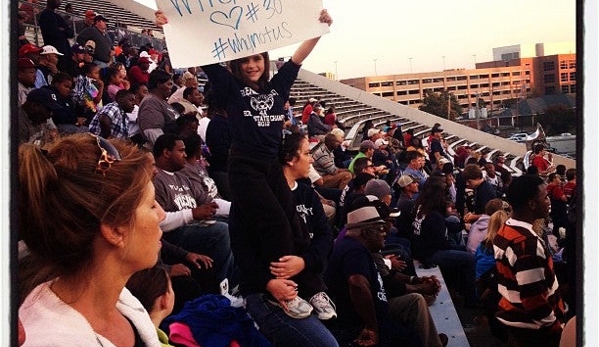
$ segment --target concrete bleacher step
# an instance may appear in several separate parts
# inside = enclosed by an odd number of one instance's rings
[[[441,284],[441,289],[436,301],[428,308],[434,321],[438,332],[446,334],[449,338],[447,347],[469,347],[470,345],[463,327],[457,313],[454,305],[439,267],[426,269],[420,268],[420,263],[414,259],[414,265],[418,276],[436,276]]]

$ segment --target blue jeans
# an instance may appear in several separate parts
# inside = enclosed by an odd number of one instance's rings
[[[164,233],[163,236],[167,241],[179,246],[188,251],[208,256],[213,259],[214,273],[219,284],[224,278],[228,278],[231,287],[237,283],[237,277],[235,271],[233,253],[232,255],[229,233],[227,224],[222,222],[217,221],[213,224],[209,225],[201,225],[196,223],[183,226],[173,230]]]
[[[338,347],[339,345],[331,333],[318,319],[314,314],[304,319],[296,319],[292,318],[285,313],[282,308],[267,301],[267,295],[260,293],[251,294],[246,297],[246,309],[259,327],[259,331],[277,347]]]

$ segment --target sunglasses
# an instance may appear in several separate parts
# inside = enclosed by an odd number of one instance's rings
[[[388,232],[388,229],[386,225],[382,225],[380,226],[365,228],[363,229],[369,232],[377,232],[381,234]]]
[[[95,172],[100,173],[105,177],[107,172],[115,161],[121,161],[121,156],[117,149],[110,142],[103,138],[99,136],[89,133],[97,140],[97,144],[101,152],[101,154],[96,167]]]

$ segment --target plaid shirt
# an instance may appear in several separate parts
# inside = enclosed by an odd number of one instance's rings
[[[100,121],[100,116],[104,115],[108,116],[111,120],[111,132],[110,136],[116,138],[129,139],[128,130],[129,124],[129,120],[125,113],[119,106],[117,102],[113,102],[104,106],[93,118],[89,126],[90,132],[97,135],[101,135]]]

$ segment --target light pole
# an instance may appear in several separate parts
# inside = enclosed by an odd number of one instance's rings
[[[474,54],[472,55],[474,62],[474,67],[476,70],[476,54]]]
[[[443,71],[445,71],[446,65],[445,64],[445,60],[446,56],[442,56],[443,62]]]
[[[410,68],[410,73],[414,72],[412,70],[412,57],[408,57]]]
[[[374,68],[375,76],[378,76],[377,69],[377,59],[373,59],[374,64]]]
[[[335,67],[335,78],[338,82],[339,81],[338,70],[337,66],[338,62],[339,61],[334,61]]]

